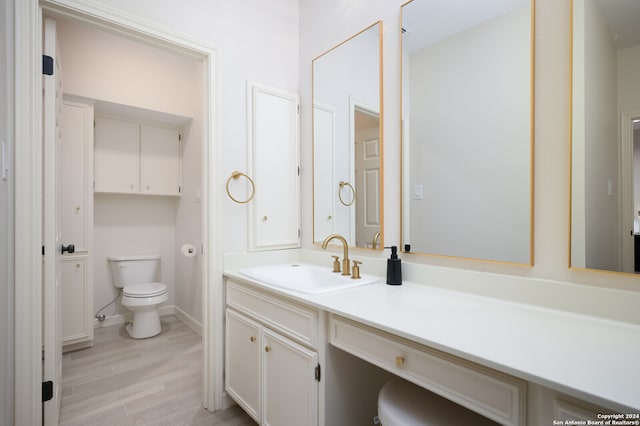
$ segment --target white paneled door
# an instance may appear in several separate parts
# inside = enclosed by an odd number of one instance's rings
[[[59,166],[61,134],[59,124],[60,112],[62,107],[61,70],[56,52],[56,22],[47,18],[44,22],[44,55],[53,59],[52,74],[43,73],[43,86],[44,90],[43,107],[43,248],[44,255],[43,270],[43,330],[44,350],[43,383],[51,382],[51,399],[43,403],[45,426],[58,425],[60,406],[60,390],[62,357],[60,307],[60,288],[62,243],[60,239],[61,232],[60,195],[60,170]]]

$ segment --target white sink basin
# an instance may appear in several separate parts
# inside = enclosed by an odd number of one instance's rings
[[[278,264],[244,269],[239,271],[240,274],[256,280],[267,285],[307,294],[317,294],[351,288],[376,283],[379,279],[375,276],[361,274],[361,279],[353,279],[349,276],[344,276],[339,273],[333,273],[330,266],[324,267],[308,264],[299,263],[295,264]]]

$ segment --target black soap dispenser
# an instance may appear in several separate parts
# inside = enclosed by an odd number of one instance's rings
[[[402,283],[401,260],[398,256],[397,251],[397,246],[393,246],[389,247],[386,247],[391,249],[391,255],[387,262],[387,278],[386,283],[389,285],[401,285]]]

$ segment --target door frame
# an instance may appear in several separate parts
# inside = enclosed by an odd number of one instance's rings
[[[83,0],[30,0],[15,2],[15,182],[15,355],[15,423],[27,425],[41,424],[41,383],[42,281],[41,262],[42,226],[41,222],[42,166],[42,124],[39,119],[42,111],[41,54],[42,46],[41,42],[43,11],[81,21],[202,59],[205,72],[204,80],[205,86],[203,113],[203,175],[202,179],[203,261],[203,319],[203,405],[212,412],[223,407],[223,302],[222,277],[223,267],[222,242],[214,236],[221,234],[221,202],[223,195],[220,184],[221,157],[219,116],[220,106],[220,51],[216,45],[191,38],[168,28],[147,21],[106,6]]]

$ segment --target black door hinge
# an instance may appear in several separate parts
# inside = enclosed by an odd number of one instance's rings
[[[45,247],[43,244],[42,249],[42,254],[44,257],[45,253]]]
[[[46,381],[42,383],[42,402],[50,401],[53,397],[53,389],[54,389],[52,381]]]
[[[46,55],[42,55],[42,73],[45,75],[53,75],[54,73],[54,61],[53,57]]]
[[[319,382],[321,378],[321,368],[319,363],[315,368],[315,380]]]

